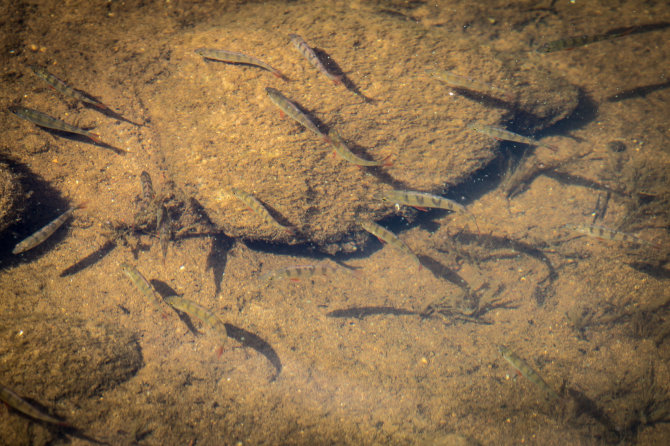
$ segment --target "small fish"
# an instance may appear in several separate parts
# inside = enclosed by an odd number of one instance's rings
[[[561,398],[542,378],[537,372],[533,369],[522,359],[508,348],[500,345],[499,350],[504,359],[525,377],[535,384],[549,396],[553,400]]]
[[[277,77],[287,81],[287,78],[279,71],[259,59],[238,52],[216,49],[200,48],[195,50],[195,52],[207,59],[231,63],[236,63],[257,66],[262,68],[270,72]]]
[[[302,54],[307,58],[309,62],[330,79],[337,85],[342,83],[342,75],[336,75],[330,72],[324,65],[312,48],[307,44],[303,38],[296,34],[288,34],[291,41],[301,54]]]
[[[161,310],[161,303],[162,299],[149,282],[136,268],[129,264],[124,262],[120,266],[123,271],[131,281],[150,302],[154,305],[156,309]]]
[[[68,427],[69,425],[62,420],[49,415],[45,413],[22,398],[15,392],[1,384],[0,385],[0,400],[4,402],[9,406],[18,411],[34,419],[61,426]]]
[[[146,203],[150,203],[155,197],[155,193],[153,187],[152,180],[150,176],[146,171],[142,171],[140,175],[140,180],[142,192],[142,200]]]
[[[560,39],[546,43],[537,48],[537,53],[549,53],[564,50],[570,50],[578,47],[585,46],[592,43],[603,41],[625,36],[635,29],[633,27],[622,32],[601,34],[588,36],[589,35],[576,36]]]
[[[290,117],[306,128],[310,130],[319,136],[321,136],[327,143],[331,143],[330,138],[326,135],[322,133],[320,129],[316,126],[308,116],[299,109],[296,105],[277,90],[267,86],[266,92],[274,104]]]
[[[16,245],[12,252],[14,254],[19,254],[35,247],[47,240],[53,233],[65,223],[75,210],[85,206],[82,203],[81,205],[70,208],[58,217]]]
[[[267,209],[260,201],[250,194],[237,188],[230,188],[233,195],[241,201],[264,220],[268,224],[289,232],[292,234],[295,232],[294,228],[290,226],[285,226],[278,222],[270,213]]]
[[[344,160],[356,165],[368,167],[377,166],[389,166],[392,164],[384,161],[370,161],[359,157],[352,152],[347,146],[345,142],[339,134],[333,129],[331,129],[328,135],[331,141],[331,144],[338,155]]]
[[[164,264],[167,254],[168,248],[168,244],[172,236],[172,226],[169,214],[165,206],[161,205],[158,209],[157,216],[157,228],[159,236],[159,240],[162,252],[163,262]]]
[[[633,235],[596,225],[579,225],[567,224],[565,227],[581,233],[591,237],[598,238],[604,240],[621,241],[629,243],[646,245],[659,248],[661,246]]]
[[[390,231],[383,227],[371,221],[359,221],[359,223],[362,228],[376,237],[383,243],[387,243],[396,249],[412,257],[419,267],[420,269],[422,266],[420,260],[403,241]]]
[[[455,212],[467,213],[465,206],[443,197],[421,192],[401,190],[392,190],[383,192],[382,196],[384,200],[394,203],[411,206],[421,209],[424,208],[436,208],[449,210]]]
[[[558,150],[555,146],[545,144],[531,138],[511,132],[507,130],[497,127],[472,123],[468,124],[468,128],[478,132],[492,137],[499,140],[503,140],[517,142],[535,146],[545,147],[555,152]]]
[[[421,192],[401,190],[390,190],[382,193],[382,199],[397,204],[406,205],[414,207],[417,209],[425,211],[425,208],[435,208],[448,210],[453,212],[466,213],[470,215],[479,231],[478,225],[475,216],[467,211],[464,206],[454,201],[443,197]]]
[[[479,81],[444,70],[436,69],[427,69],[426,72],[430,75],[444,82],[453,87],[462,89],[478,93],[490,94],[500,96],[508,100],[512,100],[513,96],[501,88]]]
[[[100,136],[87,130],[73,126],[39,111],[19,106],[12,106],[8,109],[17,116],[21,118],[29,121],[41,127],[71,133],[77,134],[88,137],[95,142],[101,144],[105,144],[101,141]]]
[[[174,308],[202,321],[204,324],[208,326],[221,338],[222,342],[226,339],[227,333],[225,325],[217,316],[207,309],[192,301],[178,296],[167,296],[164,300]]]
[[[36,65],[29,65],[29,67],[37,76],[41,78],[57,91],[63,94],[74,98],[86,104],[94,106],[102,110],[111,111],[110,108],[95,98],[85,94],[78,90],[68,85],[63,81],[50,73],[45,69]]]
[[[337,269],[335,267],[325,264],[315,265],[295,266],[283,268],[269,272],[260,277],[262,282],[269,282],[275,280],[288,279],[294,281],[298,281],[299,279],[311,277],[317,275],[324,275]]]

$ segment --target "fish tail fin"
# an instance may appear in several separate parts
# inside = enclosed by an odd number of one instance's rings
[[[100,102],[91,103],[91,105],[103,111],[106,111],[114,113],[108,106]]]
[[[271,72],[273,73],[272,74],[280,79],[285,81],[288,82],[291,80],[281,72],[279,70],[275,70]]]
[[[96,143],[100,144],[104,144],[104,143],[101,139],[100,135],[91,132],[87,132],[87,135],[85,135]]]

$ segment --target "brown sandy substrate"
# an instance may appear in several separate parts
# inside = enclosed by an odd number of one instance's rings
[[[21,103],[83,126],[95,123],[104,140],[128,153],[123,155],[77,140],[52,135],[6,114],[0,146],[29,196],[23,221],[2,234],[0,293],[4,338],[0,382],[71,422],[78,430],[51,428],[5,410],[0,420],[1,444],[86,444],[85,435],[115,444],[459,444],[467,438],[482,444],[593,444],[623,441],[663,445],[669,437],[670,395],[667,253],[670,89],[662,63],[668,60],[667,30],[638,34],[569,51],[544,55],[528,52],[540,43],[567,35],[597,34],[616,27],[670,21],[670,11],[660,3],[567,5],[536,9],[533,2],[472,7],[469,2],[336,2],[332,8],[303,2],[195,6],[175,1],[56,5],[17,3],[3,5],[2,17],[14,32],[3,34],[2,106]],[[556,154],[539,147],[521,166],[543,165],[588,152],[583,158],[536,177],[523,192],[507,200],[506,181],[496,182],[507,161],[498,159],[470,188],[460,188],[449,197],[470,199],[479,233],[470,216],[435,212],[419,215],[413,226],[389,222],[423,262],[422,270],[400,252],[374,244],[356,257],[327,259],[304,248],[244,244],[239,238],[274,240],[278,237],[217,189],[245,186],[318,244],[351,239],[347,251],[360,250],[363,238],[350,232],[353,215],[379,217],[394,210],[369,199],[388,179],[338,162],[315,136],[276,116],[263,87],[276,86],[375,158],[396,157],[384,175],[419,190],[440,190],[460,182],[498,153],[491,140],[461,129],[474,118],[493,123],[513,118],[512,110],[453,91],[422,73],[428,62],[513,89],[518,127],[532,133],[578,105],[576,111],[544,138],[561,149]],[[225,322],[228,338],[219,357],[217,336],[194,320],[191,327],[172,313],[156,312],[120,271],[122,261],[135,264],[163,295],[178,293],[210,309]],[[191,236],[171,241],[165,263],[150,218],[137,223],[146,231],[123,234],[108,227],[129,228],[138,213],[139,174],[147,169],[179,229],[195,223],[195,231],[227,234]],[[23,66],[37,62],[101,99],[144,127],[109,119],[51,91]],[[379,102],[365,105],[353,92],[333,86],[302,59],[284,37],[293,31],[327,52],[362,91]],[[204,62],[189,51],[202,45],[252,52],[294,79],[286,84],[257,69]],[[563,225],[588,223],[610,192],[601,225],[634,233],[663,247],[653,248],[577,236]],[[9,254],[15,243],[62,212],[69,203],[88,203],[50,241],[18,258]],[[548,403],[537,386],[515,375],[496,348],[506,344],[538,371],[563,398]],[[260,283],[259,275],[277,268],[335,261],[348,265],[311,280]],[[624,152],[610,150],[612,141],[624,142]],[[227,160],[218,173],[215,153]],[[123,365],[110,374],[109,364]]]

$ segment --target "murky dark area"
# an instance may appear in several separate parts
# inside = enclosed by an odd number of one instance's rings
[[[531,2],[391,1],[370,2],[17,1],[0,3],[1,110],[0,163],[0,400],[0,445],[120,444],[163,445],[279,444],[667,444],[670,440],[670,120],[670,6],[660,1]],[[194,52],[201,48],[236,52],[234,64]],[[243,61],[239,53],[263,61],[265,68]]]

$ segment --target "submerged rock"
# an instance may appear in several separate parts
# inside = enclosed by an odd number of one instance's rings
[[[380,191],[395,188],[441,193],[472,175],[496,156],[497,143],[492,138],[469,131],[465,124],[475,121],[498,126],[518,115],[530,134],[568,116],[578,104],[578,90],[549,73],[524,70],[486,50],[471,45],[469,51],[459,54],[442,50],[444,38],[463,47],[469,38],[456,30],[439,39],[424,36],[413,25],[399,23],[394,38],[371,35],[369,29],[384,29],[386,17],[366,11],[357,11],[332,35],[303,36],[308,43],[326,52],[350,78],[349,88],[334,84],[293,48],[287,36],[292,30],[253,28],[253,45],[222,45],[247,25],[252,16],[238,17],[225,29],[202,26],[173,44],[169,65],[165,61],[160,81],[150,84],[147,105],[169,173],[177,187],[199,200],[214,224],[232,237],[283,243],[313,243],[328,251],[355,250],[368,235],[349,233],[357,228],[356,219],[379,220],[395,212],[394,205],[377,199]],[[393,162],[390,167],[360,168],[333,155],[333,148],[322,138],[288,118],[282,119],[278,109],[266,95],[266,87],[275,88],[320,121],[323,133],[335,128],[356,154],[367,159]],[[435,66],[492,83],[511,92],[507,100],[485,97],[473,92],[457,92],[424,72]],[[258,68],[205,61],[193,51],[200,47],[224,48],[244,52],[264,60],[292,79],[287,83]],[[261,201],[282,225],[296,227],[295,233],[268,224],[232,195],[231,188],[243,189]],[[335,18],[323,17],[325,23]]]

